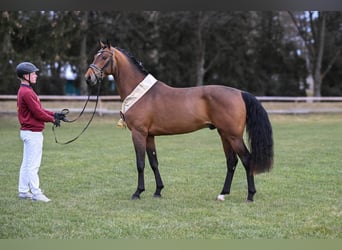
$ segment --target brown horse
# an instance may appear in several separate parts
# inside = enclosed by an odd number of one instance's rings
[[[221,138],[226,159],[227,172],[223,189],[216,199],[224,200],[225,195],[230,193],[230,188],[239,156],[246,171],[248,190],[247,201],[253,201],[253,197],[256,192],[254,181],[254,174],[265,172],[271,170],[273,163],[273,143],[272,128],[267,113],[258,100],[251,94],[229,87],[216,85],[184,88],[173,88],[151,76],[135,58],[121,49],[112,47],[109,42],[105,44],[100,41],[100,50],[94,55],[94,59],[84,77],[89,85],[94,85],[98,83],[107,75],[113,75],[115,80],[118,92],[123,101],[122,117],[127,126],[131,130],[136,156],[136,162],[138,174],[138,186],[131,199],[138,199],[145,189],[144,178],[145,156],[146,152],[155,177],[156,185],[155,197],[161,197],[161,191],[164,187],[158,167],[158,163],[155,145],[155,136],[188,133],[204,128],[216,129]],[[245,127],[249,137],[249,151],[244,142],[243,138]]]

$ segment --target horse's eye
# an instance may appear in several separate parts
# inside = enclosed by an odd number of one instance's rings
[[[107,59],[107,56],[102,56],[102,59],[105,60]]]

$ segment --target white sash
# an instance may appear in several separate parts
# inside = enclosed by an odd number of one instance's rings
[[[148,74],[144,79],[142,82],[140,82],[132,92],[132,93],[125,98],[122,104],[121,112],[123,113],[127,112],[130,107],[132,107],[145,93],[158,81],[150,74]]]

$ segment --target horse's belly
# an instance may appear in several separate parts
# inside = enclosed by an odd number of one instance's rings
[[[205,128],[210,126],[210,122],[202,121],[194,119],[193,120],[189,119],[183,120],[185,119],[168,119],[170,120],[165,120],[162,122],[154,122],[151,126],[149,130],[149,134],[158,135],[164,135],[181,134],[193,132],[200,129]]]

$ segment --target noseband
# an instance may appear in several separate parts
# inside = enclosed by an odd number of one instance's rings
[[[113,65],[113,57],[114,53],[111,51],[100,50],[99,53],[100,55],[98,56],[102,55],[102,53],[106,52],[110,54],[110,58],[105,64],[102,68],[100,68],[94,64],[93,63],[89,65],[89,68],[91,68],[96,78],[96,82],[99,83],[101,83],[103,79],[103,76],[104,70],[109,64],[110,62],[111,66],[112,69]],[[98,76],[99,74],[99,78]]]

